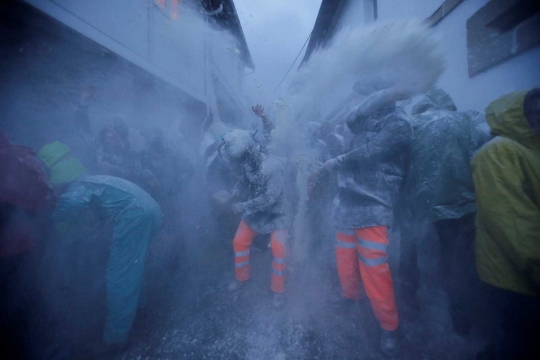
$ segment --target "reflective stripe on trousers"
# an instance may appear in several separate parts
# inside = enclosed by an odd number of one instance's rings
[[[250,247],[254,238],[257,234],[243,221],[241,221],[233,241],[233,245],[235,254],[235,278],[239,281],[246,281],[251,277],[250,254]],[[287,230],[279,230],[271,233],[271,247],[273,259],[272,263],[271,284],[271,291],[279,293],[285,292],[284,284],[286,265],[286,244],[288,236]]]
[[[351,235],[344,232],[337,232],[336,235],[335,247],[338,273],[344,297],[351,299],[360,299],[364,294],[361,284],[359,271],[356,239],[353,231]]]
[[[284,284],[286,265],[286,246],[288,235],[287,230],[279,230],[271,233],[271,247],[273,259],[272,262],[271,287],[271,291],[278,293],[283,293],[285,290]]]
[[[388,255],[387,250],[389,242],[387,227],[383,226],[355,229],[339,229],[336,234],[336,240],[335,244],[338,272],[344,296],[353,299],[358,299],[362,293],[362,283],[375,315],[383,329],[390,331],[397,330],[399,323],[391,273],[388,263]]]

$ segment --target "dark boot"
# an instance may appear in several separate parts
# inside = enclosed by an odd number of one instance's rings
[[[281,293],[273,293],[272,306],[273,304],[274,309],[278,310],[282,310],[284,308],[286,301],[285,294]]]
[[[463,314],[458,311],[453,311],[451,307],[450,312],[454,333],[459,336],[463,337],[467,337],[470,332],[472,327],[472,323],[470,319],[465,317]]]
[[[235,279],[229,284],[228,288],[229,292],[235,292],[241,290],[247,283],[247,281],[239,281]]]
[[[421,311],[420,303],[417,299],[416,294],[416,287],[401,283],[398,301],[399,301],[400,317],[406,322],[415,322],[419,319]]]
[[[93,349],[92,353],[96,359],[101,359],[105,357],[112,356],[124,352],[128,347],[128,343],[126,340],[125,342],[108,344],[102,343],[97,346]]]
[[[390,356],[394,356],[398,353],[399,349],[399,339],[397,331],[391,331],[381,330],[381,350],[385,355]]]

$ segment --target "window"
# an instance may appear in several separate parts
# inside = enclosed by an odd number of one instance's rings
[[[467,39],[469,76],[473,76],[520,53],[540,44],[540,0],[492,0],[467,20]]]
[[[168,17],[173,20],[175,20],[179,18],[180,5],[181,0],[154,0],[159,9]]]
[[[424,21],[428,26],[432,27],[436,25],[451,13],[459,4],[463,2],[463,0],[445,0],[441,6],[430,16],[426,19]]]

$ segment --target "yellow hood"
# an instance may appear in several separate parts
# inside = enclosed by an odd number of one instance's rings
[[[524,104],[526,95],[531,90],[526,90],[508,94],[492,102],[486,109],[486,119],[494,134],[506,137],[516,141],[525,146],[532,149],[536,149],[540,150],[540,135],[532,129],[527,120],[524,113]]]

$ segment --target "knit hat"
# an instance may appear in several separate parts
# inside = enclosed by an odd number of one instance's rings
[[[49,175],[49,182],[53,185],[57,185],[71,182],[86,174],[86,170],[83,164],[78,161],[71,153],[71,149],[66,145],[60,142],[56,141],[46,145],[38,152],[38,158],[46,165]]]

